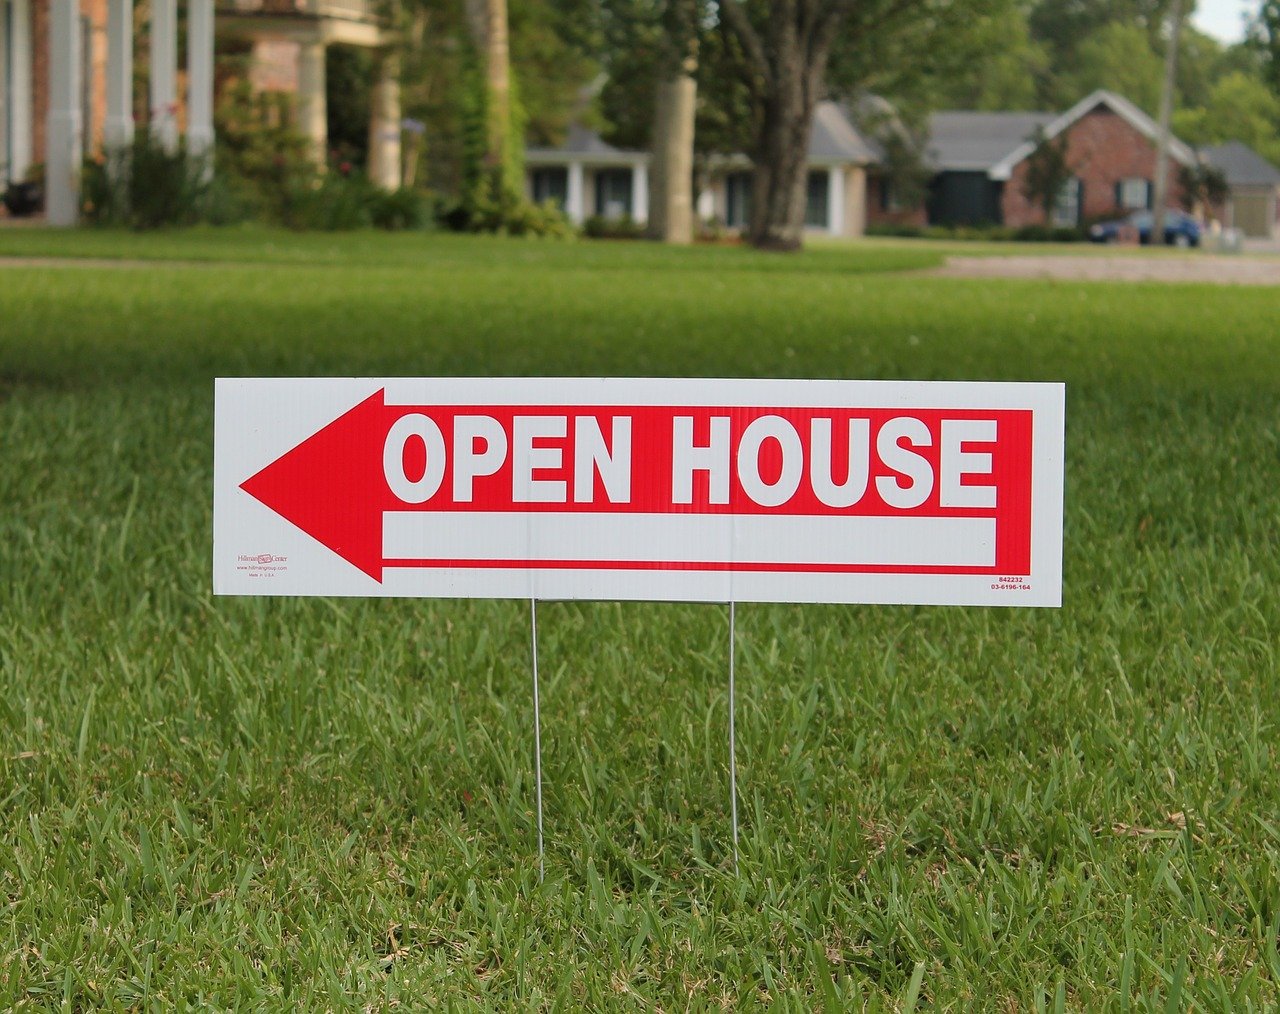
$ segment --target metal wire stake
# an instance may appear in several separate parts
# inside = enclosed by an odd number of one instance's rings
[[[536,613],[536,599],[531,598],[531,622],[532,668],[534,722],[535,754],[535,774],[537,817],[537,829],[539,864],[539,883],[543,882],[545,875],[545,864],[543,824],[542,777],[540,731],[540,713],[538,667],[538,647]]]
[[[732,599],[729,603],[729,699],[728,703],[729,715],[729,763],[734,870],[736,876],[738,872],[739,858],[738,842],[739,838],[737,802],[735,728],[735,603]]]

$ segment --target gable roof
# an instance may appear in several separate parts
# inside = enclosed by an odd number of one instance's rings
[[[816,105],[809,141],[808,160],[811,165],[829,166],[851,163],[864,166],[877,160],[877,153],[858,132],[837,104],[829,100]],[[593,166],[630,166],[650,162],[650,153],[644,150],[619,148],[605,142],[599,134],[579,124],[575,124],[568,130],[564,143],[555,147],[529,147],[525,154],[526,162],[532,165],[561,165],[568,161],[581,161]]]
[[[859,133],[839,105],[832,101],[821,101],[815,108],[808,149],[808,160],[810,164],[831,165],[850,163],[866,165],[878,160],[878,153]]]
[[[944,111],[935,113],[929,119],[929,137],[924,154],[926,164],[938,171],[981,171],[986,172],[1035,134],[1037,127],[1043,127],[1054,119],[1055,114],[1046,112],[1000,112]]]
[[[1201,154],[1207,162],[1222,171],[1229,186],[1280,186],[1280,170],[1251,148],[1239,141],[1232,141],[1221,145],[1202,148]]]
[[[608,144],[594,131],[576,123],[570,127],[562,144],[555,147],[532,147],[527,149],[525,155],[526,162],[536,165],[557,164],[579,160],[596,165],[629,166],[648,162],[651,154],[647,151],[624,149]]]
[[[1046,139],[1053,139],[1096,108],[1104,107],[1119,116],[1155,144],[1158,134],[1158,126],[1148,115],[1130,101],[1112,92],[1100,89],[1095,91],[1043,127]],[[994,180],[1008,180],[1015,166],[1033,153],[1037,141],[1031,136],[989,169],[988,176]],[[1168,153],[1174,160],[1186,165],[1194,165],[1196,161],[1194,153],[1185,143],[1171,136]]]

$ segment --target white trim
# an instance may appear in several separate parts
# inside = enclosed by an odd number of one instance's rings
[[[1131,102],[1113,92],[1098,89],[1044,127],[1044,139],[1053,139],[1100,105],[1106,106],[1155,144],[1158,134],[1158,126],[1149,116]],[[993,166],[986,175],[993,181],[1006,181],[1011,178],[1014,167],[1033,153],[1037,145],[1036,139],[1028,139]],[[1169,156],[1183,165],[1195,165],[1195,153],[1179,139],[1170,137]]]

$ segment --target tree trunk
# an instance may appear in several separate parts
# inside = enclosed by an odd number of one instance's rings
[[[497,170],[503,166],[510,141],[510,80],[507,5],[506,0],[466,0],[466,12],[473,43],[483,71],[486,146],[483,161],[486,167]]]
[[[689,57],[673,78],[660,81],[657,87],[649,184],[650,188],[648,234],[651,238],[673,244],[689,244],[693,238],[693,199],[692,188],[694,127],[696,102],[695,58]]]
[[[749,240],[757,248],[782,251],[798,250],[802,245],[807,189],[809,136],[818,95],[819,72],[802,65],[798,51],[775,63],[775,87],[765,100],[757,148],[753,158],[754,169]]]
[[[1165,240],[1164,227],[1168,188],[1168,150],[1170,138],[1170,125],[1174,96],[1178,47],[1182,24],[1182,0],[1172,0],[1170,35],[1166,49],[1163,86],[1160,103],[1153,194],[1153,212],[1150,242],[1152,246],[1163,245]]]

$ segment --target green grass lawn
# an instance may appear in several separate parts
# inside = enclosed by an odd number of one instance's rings
[[[910,273],[939,259],[929,245],[832,246],[785,258],[738,250],[404,236],[205,232],[150,235],[0,231],[0,254],[157,258],[143,267],[0,268],[0,896],[0,1009],[419,1009],[427,1007],[697,1009],[778,1004],[785,1009],[1266,1009],[1280,1004],[1280,291],[1261,289],[944,279]],[[737,724],[743,867],[733,875],[727,797],[725,609],[712,606],[545,604],[539,614],[548,878],[537,884],[527,602],[213,599],[210,592],[212,381],[218,375],[645,375],[1066,380],[1068,389],[1065,585],[1062,610],[740,606]]]

